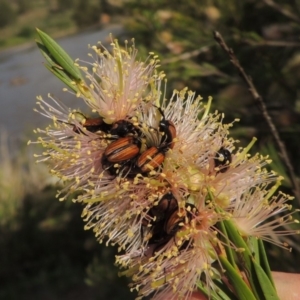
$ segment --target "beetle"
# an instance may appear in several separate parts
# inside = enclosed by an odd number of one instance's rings
[[[149,244],[157,244],[157,247],[155,247],[155,251],[165,244],[170,241],[171,238],[175,236],[182,226],[182,223],[190,223],[193,217],[198,215],[199,213],[198,209],[193,205],[188,202],[184,208],[180,208],[176,207],[172,210],[168,212],[166,216],[153,225],[152,236],[149,241]],[[190,244],[189,242],[185,242],[180,246],[179,250],[183,250],[184,248],[189,246]]]
[[[164,136],[159,146],[152,146],[150,147],[140,154],[136,161],[136,164],[132,174],[140,172],[140,173],[145,174],[157,169],[161,166],[165,159],[166,152],[174,147],[174,140],[176,137],[176,129],[174,123],[171,121],[166,119],[164,113],[160,107],[157,108],[162,116],[162,120],[159,123],[159,131],[163,133]]]
[[[116,135],[120,137],[124,137],[128,135],[141,136],[141,132],[134,124],[127,120],[119,120],[112,124],[110,131],[111,136],[112,135]]]
[[[103,169],[107,169],[111,175],[115,175],[123,171],[129,171],[131,167],[132,163],[132,159],[133,159],[139,154],[141,145],[140,141],[136,138],[132,136],[128,136],[124,137],[121,137],[114,141],[109,144],[106,148],[102,156],[102,165]]]
[[[108,124],[104,122],[103,118],[99,117],[95,118],[89,118],[85,117],[82,113],[78,112],[74,112],[73,115],[73,117],[77,119],[84,128],[89,131],[94,133],[98,131],[102,131],[106,133],[108,133],[110,130],[112,126],[111,124]],[[84,133],[78,126],[74,125],[73,126],[73,131],[77,133]]]
[[[87,118],[84,123],[83,125],[88,131],[93,132],[93,133],[98,131],[102,131],[106,133],[110,131],[111,125],[112,124],[109,124],[105,123],[101,117],[97,117],[99,118]]]
[[[176,137],[176,128],[174,124],[171,120],[167,120],[165,117],[163,110],[159,107],[157,107],[159,111],[162,116],[162,120],[159,123],[159,131],[163,133],[164,134],[164,138],[162,144],[162,145],[168,149],[173,149],[175,143],[174,140]]]
[[[82,113],[78,112],[76,112],[73,114],[82,125],[87,130],[94,133],[98,131],[102,131],[102,132],[111,134],[111,135],[120,137],[124,137],[131,134],[136,136],[141,135],[140,131],[134,124],[127,120],[119,120],[111,124],[105,123],[102,117],[93,118],[89,118],[85,117]],[[73,130],[77,133],[84,133],[83,131],[78,128],[78,126],[74,125]]]
[[[142,226],[148,226],[149,224],[153,225],[165,219],[166,215],[171,211],[172,211],[177,208],[178,208],[178,203],[172,192],[169,191],[160,198],[157,204],[151,207],[146,214],[146,215],[142,220]]]
[[[232,156],[230,151],[224,147],[221,147],[217,153],[216,152],[216,156],[214,159],[215,168],[218,168],[218,172],[219,170],[221,173],[225,173],[228,169],[230,164],[232,161]]]
[[[187,203],[185,208],[181,208],[173,210],[169,215],[164,224],[164,230],[166,234],[170,236],[174,236],[181,226],[181,223],[189,223],[193,218],[195,214],[196,217],[199,213],[198,209],[192,204],[188,203]]]
[[[146,215],[142,220],[142,226],[147,226],[150,224],[152,225],[161,221],[164,220],[165,217],[169,212],[178,207],[178,203],[172,192],[169,191],[161,197],[158,202],[157,205],[152,206],[146,213]]]
[[[136,172],[141,172],[142,174],[149,173],[150,171],[158,169],[164,161],[165,157],[165,150],[154,146],[152,146],[143,152],[139,155],[136,161],[135,168],[132,172],[138,173]]]
[[[162,196],[157,205],[153,206],[150,211],[153,216],[156,217],[155,221],[157,222],[165,218],[169,213],[178,208],[178,203],[171,191],[168,192]]]

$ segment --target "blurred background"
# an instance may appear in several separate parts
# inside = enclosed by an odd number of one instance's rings
[[[36,164],[32,154],[41,150],[27,144],[27,140],[36,138],[32,132],[34,128],[46,125],[49,121],[33,111],[37,94],[46,98],[49,92],[62,99],[67,106],[78,107],[83,104],[62,91],[63,85],[43,65],[43,58],[35,44],[36,26],[49,34],[74,58],[88,59],[88,44],[95,45],[99,40],[108,44],[110,32],[121,41],[134,37],[141,57],[146,57],[151,50],[160,55],[162,68],[168,76],[168,93],[169,97],[174,87],[178,90],[187,86],[205,99],[213,95],[213,108],[225,113],[225,122],[230,122],[237,118],[241,119],[230,132],[239,141],[241,146],[246,146],[254,135],[259,139],[252,151],[270,155],[273,162],[270,167],[285,177],[281,191],[297,196],[292,205],[299,209],[300,135],[300,0],[270,0],[178,0],[173,2],[164,0],[0,0],[0,232],[0,299],[134,299],[136,295],[129,292],[127,278],[119,278],[117,268],[113,266],[116,249],[97,244],[92,232],[83,230],[84,224],[80,217],[82,208],[79,204],[73,204],[71,200],[60,202],[54,197],[58,187],[43,164]],[[250,94],[247,87],[213,37],[215,29],[222,34],[226,42],[234,51],[245,71],[251,78],[261,96],[287,150],[294,175],[289,171],[262,114]],[[266,245],[272,270],[300,273],[300,266],[296,259],[300,255],[299,236],[287,238],[293,249],[292,253],[271,245]]]

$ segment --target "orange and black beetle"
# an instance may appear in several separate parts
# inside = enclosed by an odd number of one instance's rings
[[[182,227],[182,224],[188,223],[192,220],[194,215],[198,216],[198,209],[193,205],[189,203],[187,203],[185,208],[182,208],[174,210],[165,221],[164,228],[165,233],[169,236],[174,236],[178,230]],[[188,210],[188,207],[190,207],[190,210]]]
[[[168,192],[162,196],[159,200],[157,204],[157,205],[152,206],[147,213],[148,217],[147,218],[143,218],[142,223],[143,226],[147,226],[150,224],[154,224],[165,220],[166,216],[175,209],[179,208],[178,207],[178,203],[176,199],[172,193]]]
[[[133,162],[132,160],[139,154],[141,145],[140,141],[136,138],[132,136],[128,136],[124,137],[121,137],[114,141],[109,144],[105,150],[102,157],[102,164],[103,168],[109,171],[111,175],[115,175],[123,171],[129,171]]]
[[[223,147],[222,146],[218,152],[217,152],[215,157],[214,160],[215,168],[218,168],[218,171],[222,172],[220,173],[225,173],[228,169],[230,164],[232,161],[232,157],[231,152],[227,149]]]
[[[128,135],[141,136],[141,132],[140,131],[134,124],[129,121],[125,120],[119,120],[112,124],[110,131],[111,136],[112,135],[116,135],[120,137],[124,137]]]
[[[140,172],[143,174],[148,173],[153,170],[157,169],[161,166],[164,161],[165,157],[165,150],[152,146],[146,150],[142,153],[140,155],[137,159],[135,166],[136,167],[136,171]]]
[[[188,203],[185,208],[180,208],[176,207],[168,212],[164,219],[162,219],[157,223],[153,224],[152,236],[150,240],[149,239],[149,244],[157,244],[158,247],[167,243],[171,238],[175,236],[177,232],[181,229],[184,224],[189,224],[194,217],[198,215],[199,211],[194,205]],[[184,247],[188,247],[191,243],[186,241],[179,249],[184,249]],[[157,248],[154,249],[157,251]]]
[[[174,140],[176,137],[176,129],[172,121],[166,119],[163,112],[161,108],[158,107],[158,109],[163,118],[162,119],[159,124],[159,130],[163,135],[159,147],[152,146],[146,150],[137,158],[135,171],[141,172],[143,174],[148,173],[159,168],[165,160],[165,153],[170,149],[174,148]]]
[[[171,120],[167,120],[165,117],[164,113],[160,107],[157,108],[162,116],[162,119],[159,124],[159,131],[163,133],[163,140],[161,144],[161,146],[166,147],[168,151],[168,149],[172,149],[174,146],[174,140],[176,137],[176,129],[174,124]]]
[[[151,210],[152,215],[156,217],[156,220],[157,222],[161,220],[166,218],[168,215],[170,213],[176,209],[178,208],[178,204],[177,200],[171,192],[167,192],[169,193],[164,194],[159,201],[158,204],[152,207]]]
[[[124,137],[128,135],[133,135],[137,136],[141,134],[139,129],[133,125],[134,124],[127,120],[119,120],[111,124],[105,123],[102,117],[92,118],[86,118],[83,114],[79,112],[75,112],[74,115],[85,129],[89,131],[94,133],[98,131],[101,131],[108,134],[108,133],[112,135],[113,136]],[[77,133],[84,133],[83,131],[78,128],[78,126],[74,125],[73,130]]]
[[[87,131],[95,133],[95,132],[100,131],[107,133],[110,131],[112,125],[108,124],[104,122],[103,118],[99,117],[95,118],[89,118],[85,117],[82,113],[78,112],[74,112],[73,115]],[[84,133],[78,126],[74,125],[73,127],[73,131],[77,133]]]

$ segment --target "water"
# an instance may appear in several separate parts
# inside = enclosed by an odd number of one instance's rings
[[[62,91],[65,85],[50,72],[46,68],[43,64],[45,60],[35,44],[30,47],[15,49],[0,53],[0,103],[1,107],[0,112],[0,133],[4,130],[8,133],[10,140],[22,140],[24,135],[28,137],[34,128],[44,126],[49,123],[49,119],[46,118],[33,111],[36,101],[36,96],[41,95],[46,99],[49,92],[62,100],[67,105],[75,108],[79,107],[83,104],[82,100]],[[115,37],[123,32],[122,27],[118,25],[113,25],[101,30],[81,33],[76,35],[56,40],[73,59],[79,58],[83,60],[91,61],[87,54],[91,52],[88,48],[88,44],[94,45],[99,41],[105,43],[110,41],[109,36],[110,32]]]

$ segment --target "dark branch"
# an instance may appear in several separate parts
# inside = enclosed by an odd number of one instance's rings
[[[298,184],[297,179],[295,174],[284,144],[281,140],[277,129],[271,117],[268,112],[265,104],[262,97],[261,97],[249,76],[245,72],[242,66],[241,66],[232,49],[228,47],[224,40],[222,36],[219,32],[215,31],[214,33],[214,37],[224,51],[228,54],[230,61],[238,71],[240,75],[247,85],[251,94],[259,108],[270,129],[272,135],[280,151],[282,159],[286,165],[290,176],[294,191],[295,195],[300,202],[300,193]]]

